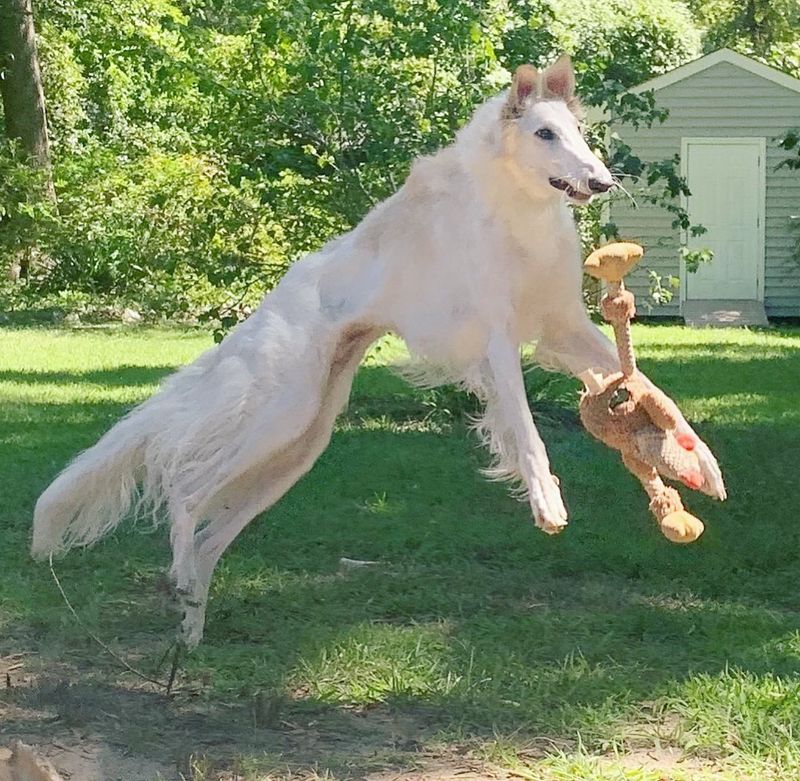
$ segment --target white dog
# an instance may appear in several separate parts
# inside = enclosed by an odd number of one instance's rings
[[[493,476],[518,480],[538,526],[549,534],[561,530],[568,521],[558,484],[527,404],[520,361],[520,345],[536,341],[538,362],[579,375],[588,369],[605,374],[619,370],[615,348],[589,320],[582,306],[579,242],[567,201],[582,203],[614,186],[611,175],[582,138],[571,62],[565,57],[543,71],[520,66],[509,91],[484,103],[451,146],[415,164],[403,188],[366,216],[359,226],[293,266],[254,314],[218,345],[166,381],[158,393],[129,414],[67,468],[40,497],[35,510],[32,551],[38,557],[94,542],[143,502],[155,508],[165,506],[171,520],[172,576],[183,603],[182,639],[191,647],[201,640],[211,574],[222,553],[251,519],[278,501],[313,464],[330,440],[335,419],[346,403],[354,374],[368,345],[389,330],[401,335],[414,355],[438,369],[438,376],[462,383],[485,401],[485,414],[478,426],[494,457]],[[724,483],[714,457],[702,442],[698,448],[708,494],[725,499]]]

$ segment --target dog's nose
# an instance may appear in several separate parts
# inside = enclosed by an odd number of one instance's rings
[[[614,186],[613,182],[607,182],[594,178],[588,179],[588,187],[592,193],[603,193],[608,191]]]

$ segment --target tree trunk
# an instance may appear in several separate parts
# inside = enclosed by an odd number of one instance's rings
[[[55,193],[50,168],[50,157],[44,95],[38,58],[31,0],[0,0],[0,89],[4,112],[5,135],[10,139],[18,139],[34,164],[44,170],[43,197],[55,203]],[[17,269],[15,277],[27,277],[35,251],[32,244],[22,252],[19,258],[12,262],[12,272]]]
[[[0,67],[4,73],[0,85],[3,103],[6,137],[21,140],[24,149],[43,167],[49,166],[49,144],[47,131],[44,96],[37,53],[31,0],[0,0]]]

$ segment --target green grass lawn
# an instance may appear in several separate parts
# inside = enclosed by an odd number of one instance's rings
[[[529,377],[532,401],[572,518],[566,533],[552,539],[534,528],[528,509],[477,473],[488,459],[451,408],[461,403],[455,396],[410,390],[383,365],[398,348],[391,343],[369,358],[357,379],[350,408],[318,465],[270,513],[251,524],[225,555],[214,582],[204,642],[186,662],[172,700],[121,670],[68,614],[45,567],[26,557],[31,514],[36,497],[73,454],[90,445],[131,405],[149,395],[164,375],[210,345],[206,334],[170,330],[0,330],[0,501],[3,547],[0,569],[0,670],[11,670],[0,696],[0,744],[14,734],[39,743],[95,740],[145,767],[161,762],[161,777],[262,779],[279,776],[353,778],[393,769],[391,776],[436,762],[456,770],[482,763],[526,779],[787,779],[800,777],[800,612],[798,581],[800,538],[800,330],[692,331],[673,326],[638,326],[634,333],[644,370],[675,398],[717,454],[727,477],[730,499],[723,504],[683,491],[687,506],[706,522],[706,533],[694,546],[671,546],[650,519],[644,494],[613,455],[576,425],[576,383],[536,371]],[[176,625],[158,583],[169,560],[165,529],[129,525],[91,550],[75,551],[56,565],[66,589],[86,624],[134,665],[154,674]],[[342,556],[378,562],[367,569],[341,570]]]

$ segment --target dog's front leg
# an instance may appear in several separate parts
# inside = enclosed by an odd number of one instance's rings
[[[543,366],[564,370],[579,378],[588,371],[605,375],[620,371],[618,355],[613,344],[590,319],[582,308],[578,309],[564,310],[548,319],[548,326],[537,346],[535,360]],[[678,422],[677,433],[689,434],[696,442],[696,451],[704,478],[703,492],[722,501],[727,495],[723,477],[716,458],[708,447],[697,435],[678,408],[674,405],[674,412]],[[648,378],[642,375],[647,383],[656,387]]]
[[[567,523],[567,515],[556,478],[551,474],[548,456],[543,442],[536,428],[528,405],[520,360],[519,348],[504,333],[491,336],[488,347],[489,385],[489,405],[495,405],[499,424],[505,431],[491,433],[501,439],[507,434],[511,436],[516,462],[513,466],[525,484],[536,525],[547,533],[553,534],[562,530]]]

